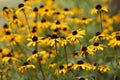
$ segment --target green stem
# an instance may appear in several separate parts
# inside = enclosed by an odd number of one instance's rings
[[[28,27],[29,32],[30,31],[30,27],[27,16],[25,12],[23,10],[23,13],[25,17]]]
[[[43,65],[39,62],[40,69],[42,73],[43,80],[46,80],[44,72],[42,66]]]
[[[68,58],[66,46],[64,44],[65,56],[67,65],[68,67]]]
[[[102,19],[102,13],[103,12],[99,11],[100,18],[100,22],[101,32],[103,31]]]

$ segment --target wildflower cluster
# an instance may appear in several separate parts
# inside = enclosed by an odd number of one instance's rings
[[[74,3],[74,6],[67,7],[63,7],[63,4],[58,0],[25,0],[18,4],[17,8],[12,8],[4,6],[0,13],[0,17],[4,18],[7,22],[0,27],[0,79],[7,79],[12,80],[16,79],[25,80],[64,80],[68,79],[73,80],[100,80],[98,79],[104,80],[104,78],[111,79],[110,75],[111,76],[115,76],[114,80],[119,76],[120,64],[119,54],[120,42],[120,30],[115,27],[119,27],[120,21],[120,14],[112,15],[110,14],[108,5],[106,5],[107,0],[104,3],[104,0],[100,2],[96,0],[90,0],[97,5],[91,6],[90,10],[87,10],[88,15],[84,9],[80,8],[78,3],[86,4],[86,2],[90,5],[90,1],[79,1],[75,0],[70,2]]]

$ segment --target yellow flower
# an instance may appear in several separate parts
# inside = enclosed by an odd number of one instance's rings
[[[23,40],[21,35],[14,34],[10,37],[12,38],[10,39],[8,44],[9,46],[18,44],[19,43],[23,41]]]
[[[59,11],[54,10],[56,11],[53,11],[52,16],[54,19],[61,20],[65,19],[65,15],[61,13],[60,9]]]
[[[57,20],[57,21],[51,24],[50,28],[53,30],[57,28],[61,28],[68,25],[66,24],[68,23],[64,22]]]
[[[73,15],[74,14],[71,10],[71,9],[66,8],[63,10],[61,10],[61,13],[65,15]]]
[[[48,46],[58,47],[59,45],[59,40],[60,40],[56,34],[52,34],[51,37],[47,43]]]
[[[62,74],[66,74],[67,71],[65,66],[64,65],[60,65],[58,70],[57,68],[55,71],[56,76],[57,75]]]
[[[83,17],[80,21],[79,23],[84,24],[88,24],[93,20],[90,18]]]
[[[0,48],[0,57],[4,56],[2,55],[6,55],[11,51],[7,48]]]
[[[103,73],[108,71],[109,69],[110,71],[110,67],[109,66],[101,65],[99,67],[98,65],[98,70],[99,70]]]
[[[94,52],[89,48],[84,46],[80,48],[82,49],[79,50],[81,50],[79,54],[81,54],[78,56],[83,57],[87,54],[85,53],[87,53],[91,55],[94,55]]]
[[[109,40],[109,44],[108,45],[112,46],[110,47],[120,46],[120,36],[116,36],[114,37]]]
[[[94,52],[99,51],[99,50],[103,51],[105,46],[102,44],[98,44],[100,43],[96,42],[92,45],[91,45],[87,47],[92,50]]]
[[[18,71],[22,72],[22,73],[26,71],[30,68],[36,69],[34,68],[36,67],[32,64],[28,64],[30,63],[26,62],[22,65],[24,66],[19,67],[18,70]]]
[[[32,61],[33,59],[37,59],[39,56],[39,52],[36,50],[35,49],[32,53],[32,55],[27,58],[27,61]]]
[[[11,53],[6,54],[8,55],[4,55],[3,59],[2,57],[2,62],[6,62],[7,63],[13,61],[17,61],[17,59],[11,55]]]
[[[14,10],[5,6],[4,8],[3,6],[3,9],[1,13],[0,14],[1,17],[9,19],[14,13]]]
[[[96,7],[91,10],[91,14],[96,14],[100,12],[108,12],[107,6],[103,6],[99,4],[97,5],[96,6]]]
[[[28,46],[32,46],[30,45],[34,46],[40,42],[40,38],[36,36],[32,36],[32,38],[26,39],[30,42],[26,45]]]
[[[56,63],[52,63],[48,66],[51,68],[55,67],[56,65]]]
[[[85,35],[85,30],[76,30],[74,31],[69,35],[67,37],[68,40],[75,41],[75,40],[83,38],[83,35]]]
[[[94,41],[98,41],[101,40],[99,41],[104,40],[109,40],[110,38],[110,36],[106,33],[96,32],[95,36],[91,39],[88,41],[92,42]]]

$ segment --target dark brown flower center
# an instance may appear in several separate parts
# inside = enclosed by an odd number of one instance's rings
[[[120,40],[120,36],[116,36],[116,39],[119,40]]]
[[[39,51],[35,50],[31,53],[34,54],[35,54]]]
[[[24,7],[24,4],[22,3],[18,5],[18,8],[20,8]]]
[[[59,67],[60,70],[64,68],[63,64],[62,66],[61,64]]]
[[[26,66],[24,65],[30,65],[28,64],[30,63],[26,62],[22,65]]]
[[[76,31],[73,31],[72,34],[75,35],[79,32]]]
[[[97,36],[101,34],[100,32],[97,32],[96,35]]]
[[[52,34],[51,37],[51,39],[55,39],[59,37],[55,34]]]
[[[32,41],[37,41],[38,39],[37,35],[36,37],[35,35],[32,39]]]
[[[1,52],[4,50],[0,49],[0,53]]]
[[[41,22],[44,23],[46,22],[46,19],[42,19]]]
[[[9,35],[12,33],[10,31],[5,31],[7,32],[4,34]]]
[[[80,78],[79,80],[86,80],[84,78]]]
[[[87,47],[82,47],[82,51],[86,51],[87,49]]]
[[[85,63],[81,60],[80,60],[76,63],[79,64],[83,64]]]
[[[63,31],[66,31],[67,29],[68,28],[63,28]]]
[[[56,24],[59,25],[60,23],[60,21],[56,21]]]
[[[99,46],[99,43],[95,42],[93,45],[95,46]]]
[[[102,7],[99,3],[97,6],[96,4],[96,9],[100,10]]]
[[[69,11],[69,9],[67,8],[65,8],[64,11]]]
[[[88,18],[84,17],[83,16],[82,20],[86,20]]]
[[[34,12],[38,12],[38,8],[36,6],[33,10]]]
[[[40,5],[39,9],[40,8],[44,8],[44,5]]]
[[[8,27],[8,25],[6,24],[3,26],[6,30]]]

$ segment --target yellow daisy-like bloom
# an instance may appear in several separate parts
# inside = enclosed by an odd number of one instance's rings
[[[28,46],[32,46],[30,45],[34,46],[38,43],[40,42],[40,38],[36,36],[32,36],[32,38],[26,39],[30,42],[26,45]]]
[[[81,60],[79,60],[76,65],[75,63],[73,69],[74,67],[74,71],[75,70],[79,68],[81,69],[90,70],[95,70],[97,68],[95,66],[88,63],[85,63]]]
[[[80,21],[79,23],[84,24],[88,24],[93,20],[90,18],[83,17]]]
[[[55,57],[56,53],[56,50],[51,50],[49,51],[48,52],[49,56],[51,57]]]
[[[54,10],[56,11],[53,11],[52,15],[54,19],[61,20],[65,19],[65,15],[61,13],[60,9],[59,11]]]
[[[53,30],[57,28],[61,28],[68,25],[67,24],[66,22],[58,21],[57,19],[57,21],[51,24],[50,28]]]
[[[18,43],[22,42],[23,40],[21,35],[13,34],[15,35],[12,35],[10,40],[9,41],[8,45],[11,46],[12,45],[16,45]]]
[[[102,44],[100,44],[96,42],[92,45],[88,46],[88,48],[92,50],[94,52],[99,51],[99,50],[103,51],[105,46]]]
[[[48,66],[51,68],[55,67],[57,64],[56,63],[52,63]]]
[[[61,10],[61,13],[65,15],[73,15],[74,14],[70,9],[66,8],[63,10]]]
[[[33,54],[27,58],[27,61],[32,61],[33,59],[37,59],[39,56],[39,52],[35,50],[31,53]]]
[[[9,19],[14,13],[14,10],[10,8],[6,7],[3,7],[3,9],[1,13],[0,14],[1,17]]]
[[[56,34],[52,34],[51,37],[47,43],[48,46],[51,46],[56,47],[57,46],[58,48],[59,44],[59,40],[60,40]]]
[[[85,53],[87,53],[91,55],[94,55],[94,53],[91,49],[84,46],[80,48],[82,49],[79,50],[81,50],[79,54],[81,54],[78,56],[83,57],[87,54]]]
[[[90,13],[92,14],[96,14],[100,12],[108,12],[108,10],[107,6],[103,6],[99,4],[97,5],[96,6],[96,7],[92,9]]]
[[[42,18],[40,22],[37,22],[37,24],[40,29],[44,29],[50,27],[50,26],[52,23],[47,20],[43,18],[43,20]]]
[[[85,30],[79,30],[81,29],[73,31],[69,36],[68,34],[67,38],[68,40],[75,41],[76,39],[80,39],[84,37],[82,36],[85,35]]]
[[[109,40],[110,38],[110,36],[108,34],[104,33],[96,32],[95,36],[91,39],[89,40],[90,42],[102,40]]]
[[[101,65],[99,67],[98,65],[98,70],[99,70],[103,73],[108,71],[109,69],[110,71],[110,67],[109,66]]]
[[[0,48],[0,57],[2,57],[4,55],[8,54],[10,51],[8,48]]]
[[[32,10],[33,9],[29,6],[27,6],[22,3],[18,5],[18,8],[15,13],[16,15],[23,16],[23,14],[30,13]]]
[[[2,58],[2,62],[4,62],[8,63],[10,61],[17,61],[17,59],[10,54],[9,52],[7,55],[6,55]]]
[[[110,47],[120,46],[120,36],[118,35],[119,36],[115,35],[117,36],[113,37],[109,40],[109,44],[108,45],[112,46]]]
[[[67,70],[65,66],[64,65],[60,65],[58,70],[57,68],[55,71],[56,76],[57,75],[62,74],[66,74]]]
[[[60,40],[59,41],[59,45],[63,47],[66,45],[67,45],[68,41],[64,36],[63,36],[59,38]]]
[[[13,34],[12,33],[10,30],[6,30],[8,31],[5,31],[1,34],[0,41],[5,41],[10,40]]]
[[[26,62],[22,65],[24,66],[19,67],[18,70],[18,71],[23,73],[24,72],[30,68],[36,69],[34,68],[36,67],[32,64],[28,64],[30,63]]]

